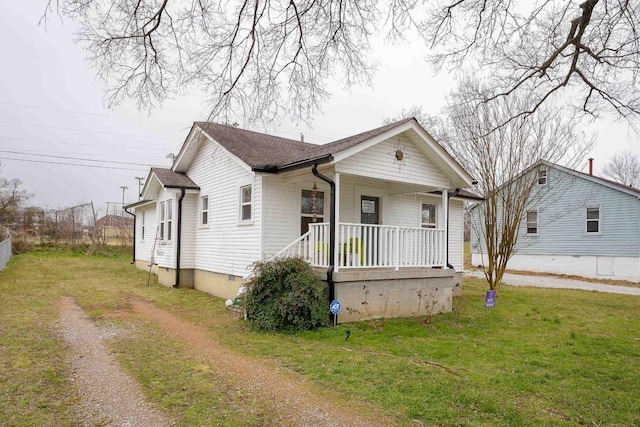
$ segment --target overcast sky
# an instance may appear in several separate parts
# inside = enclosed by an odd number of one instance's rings
[[[169,167],[168,153],[177,153],[193,122],[205,119],[209,111],[198,92],[172,100],[150,114],[139,111],[131,105],[123,105],[111,110],[103,107],[103,93],[100,83],[84,58],[84,52],[73,41],[74,22],[50,19],[46,28],[37,25],[47,2],[32,0],[5,2],[0,17],[1,65],[0,70],[0,146],[1,176],[22,179],[24,189],[34,194],[31,204],[49,208],[61,208],[89,202],[104,213],[108,204],[121,203],[124,191],[125,203],[138,201],[138,177],[147,177],[149,165]],[[425,50],[419,43],[409,46],[388,46],[380,44],[374,53],[379,68],[372,88],[358,86],[347,93],[338,89],[310,128],[304,125],[296,126],[286,122],[275,125],[267,131],[284,137],[298,139],[303,132],[306,142],[323,143],[380,126],[385,118],[396,116],[403,109],[422,104],[424,111],[435,114],[443,107],[445,95],[453,88],[453,82],[447,75],[435,76],[423,59]],[[613,153],[629,148],[640,154],[639,138],[628,135],[626,126],[599,121],[588,128],[599,133],[599,143],[590,155],[596,159],[595,168],[596,174]]]

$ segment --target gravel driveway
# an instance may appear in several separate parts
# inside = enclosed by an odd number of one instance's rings
[[[183,342],[186,348],[194,350],[207,360],[216,361],[213,365],[219,374],[230,384],[242,384],[248,386],[256,398],[267,402],[276,415],[278,426],[337,426],[373,426],[393,425],[370,406],[336,400],[332,395],[318,394],[302,376],[278,366],[273,362],[243,357],[232,352],[215,341],[206,329],[182,319],[143,300],[133,298],[129,303],[137,315],[156,324],[164,333]],[[169,426],[175,424],[160,408],[148,401],[138,383],[123,370],[105,345],[104,340],[109,338],[109,332],[98,328],[82,309],[71,297],[64,297],[60,303],[61,313],[59,324],[60,334],[69,346],[68,361],[72,371],[70,381],[76,384],[81,401],[75,410],[79,425],[92,426],[143,427]]]
[[[640,296],[640,288],[627,286],[611,285],[571,279],[567,279],[553,276],[537,275],[532,275],[505,273],[503,278],[503,282],[508,285],[515,286],[529,286],[547,288],[568,289],[572,289],[631,295]],[[484,278],[483,272],[478,270],[469,270],[464,272],[464,276],[479,278]]]

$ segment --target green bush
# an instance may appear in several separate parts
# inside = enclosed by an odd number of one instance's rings
[[[328,292],[318,276],[308,263],[299,258],[282,258],[254,265],[254,278],[249,282],[244,301],[248,321],[257,328],[271,330],[285,330],[289,331],[310,330],[327,325],[329,320],[328,301]]]

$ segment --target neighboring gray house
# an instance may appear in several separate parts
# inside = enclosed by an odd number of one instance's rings
[[[533,191],[519,229],[519,235],[515,253],[508,263],[508,269],[574,275],[586,277],[640,281],[640,189],[625,186],[615,182],[540,160],[534,167],[538,174],[538,182]],[[479,233],[477,221],[473,221],[472,240],[472,265],[481,265],[486,258],[483,239]],[[482,208],[479,203],[471,211]],[[523,173],[519,179],[529,176]]]
[[[333,298],[340,299],[345,310],[340,313],[340,321],[358,320],[345,309],[352,307],[362,310],[365,284],[370,291],[370,312],[374,315],[407,316],[419,310],[419,291],[438,300],[437,311],[450,311],[454,286],[459,282],[463,266],[463,233],[464,201],[470,196],[461,189],[472,186],[472,178],[412,117],[324,145],[315,145],[213,123],[195,123],[170,169],[153,168],[145,182],[141,201],[126,207],[136,218],[134,261],[138,268],[152,270],[163,285],[192,287],[226,299],[235,297],[254,262],[267,260],[275,256],[294,255],[308,260],[327,281]],[[386,311],[386,298],[393,307]]]

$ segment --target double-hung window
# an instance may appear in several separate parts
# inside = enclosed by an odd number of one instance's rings
[[[159,205],[159,212],[160,216],[159,227],[160,236],[159,236],[161,241],[165,240],[165,230],[166,220],[165,203],[163,200]]]
[[[141,217],[141,241],[144,241],[145,237],[145,215],[146,211],[143,211]]]
[[[252,220],[252,185],[248,185],[240,187],[240,221],[245,222]]]
[[[161,241],[168,241],[172,240],[172,227],[173,219],[172,200],[171,199],[164,201],[160,202],[159,207],[159,227],[160,237],[159,235]]]
[[[436,204],[426,203],[422,203],[421,208],[421,228],[431,228],[435,229],[437,225],[437,208]]]
[[[547,171],[546,169],[542,169],[538,171],[538,185],[543,185],[547,184]]]
[[[166,216],[167,220],[166,225],[167,228],[166,233],[166,240],[172,240],[172,225],[173,219],[172,200],[170,199],[166,201],[166,211],[167,209]]]
[[[201,198],[201,225],[208,225],[209,204],[209,200],[208,196],[204,196],[202,197]]]
[[[585,207],[585,215],[586,221],[585,228],[587,234],[597,234],[601,233],[601,216],[600,207]]]
[[[538,236],[538,215],[537,211],[533,210],[534,211],[527,211],[526,216],[526,234],[532,236]]]

